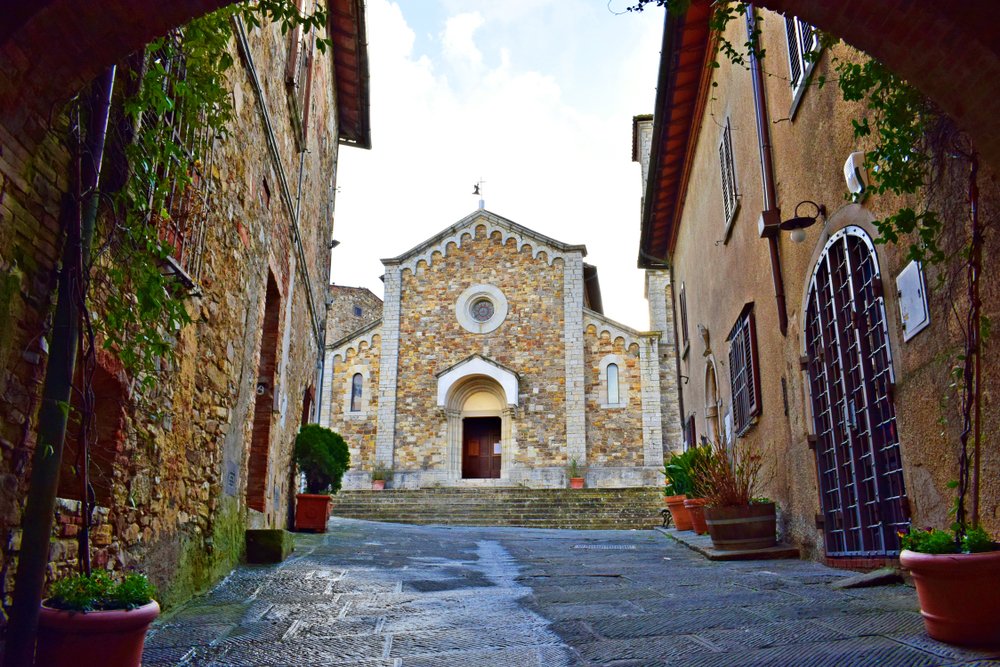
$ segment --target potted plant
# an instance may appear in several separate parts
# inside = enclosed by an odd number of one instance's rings
[[[690,514],[684,504],[685,499],[690,495],[694,496],[694,488],[691,473],[692,460],[696,455],[693,448],[680,454],[675,453],[664,465],[662,473],[665,477],[664,499],[670,512],[675,527],[679,530],[692,530],[692,525]]]
[[[981,313],[982,300],[978,282],[982,274],[984,229],[978,218],[978,156],[973,152],[967,156],[971,164],[969,184],[970,240],[962,254],[966,262],[967,309],[963,316],[964,349],[952,371],[952,384],[958,394],[961,420],[957,463],[958,479],[948,483],[956,492],[951,531],[914,529],[900,536],[900,563],[913,577],[927,634],[935,639],[954,644],[1000,646],[1000,598],[994,593],[1000,577],[1000,548],[980,525],[980,461],[982,396],[985,371],[988,366],[982,363],[982,343],[989,330],[988,323]]]
[[[379,491],[384,490],[387,482],[391,481],[393,477],[394,471],[391,467],[386,466],[379,462],[376,462],[372,469],[372,478],[371,489]]]
[[[712,448],[706,439],[702,437],[702,446],[690,449],[684,462],[687,467],[687,473],[690,480],[689,490],[683,504],[690,517],[692,528],[696,534],[703,535],[709,533],[704,513],[705,507],[708,501],[705,497],[709,482],[702,471],[711,464]]]
[[[566,474],[569,479],[570,489],[583,489],[585,481],[582,468],[578,464],[576,459],[572,459],[569,465],[566,469]]]
[[[748,441],[740,439],[731,448],[715,442],[712,446],[712,456],[704,461],[697,473],[703,484],[707,503],[704,510],[706,523],[714,548],[721,550],[752,550],[773,547],[776,543],[776,505],[768,499],[758,497],[763,460],[763,456],[752,447]]]
[[[136,573],[128,574],[120,581],[115,581],[107,571],[96,571],[89,575],[75,575],[52,583],[50,597],[43,601],[40,613],[35,664],[50,667],[75,667],[79,665],[114,665],[124,667],[138,667],[141,663],[144,641],[149,626],[159,613],[159,605],[153,598],[156,590],[144,575]]]
[[[331,430],[316,424],[309,424],[302,427],[295,441],[294,454],[295,462],[305,477],[306,493],[296,494],[295,530],[325,532],[330,510],[331,494],[340,490],[343,476],[349,466],[350,457],[348,448],[342,437]]]

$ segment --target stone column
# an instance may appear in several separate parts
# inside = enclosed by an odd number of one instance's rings
[[[379,396],[375,453],[376,461],[389,467],[393,467],[397,385],[398,371],[401,301],[401,275],[400,266],[395,265],[386,265],[382,331],[379,386]]]
[[[516,449],[513,435],[514,431],[514,420],[516,413],[516,406],[512,405],[508,405],[504,410],[501,417],[501,441],[502,445],[501,458],[501,479],[509,479],[511,469]]]
[[[640,341],[640,367],[644,465],[658,467],[662,464],[664,455],[661,405],[659,347],[659,334],[643,335]]]
[[[565,364],[566,439],[567,461],[576,460],[579,465],[587,465],[586,441],[585,394],[585,379],[583,307],[584,299],[583,266],[582,254],[576,252],[568,255],[564,263],[564,330]]]
[[[458,482],[462,476],[461,466],[462,464],[462,419],[460,411],[452,410],[446,410],[445,413],[447,420],[447,471],[449,480]]]
[[[668,451],[680,451],[683,447],[683,429],[680,411],[680,403],[676,361],[676,333],[674,323],[671,277],[668,270],[646,270],[646,296],[649,305],[650,327],[653,331],[661,333],[658,348],[658,360],[660,380],[661,425],[663,436],[664,453]]]

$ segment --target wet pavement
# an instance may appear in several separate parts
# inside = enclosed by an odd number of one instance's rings
[[[935,642],[924,635],[913,589],[903,585],[840,591],[829,584],[851,573],[804,561],[711,562],[656,531],[585,531],[400,525],[333,519],[326,535],[296,535],[296,553],[281,565],[240,567],[209,594],[196,599],[160,621],[148,637],[143,665],[211,665],[215,666],[348,665],[365,667],[572,666],[704,665],[863,666],[1000,665],[1000,652],[963,650]]]

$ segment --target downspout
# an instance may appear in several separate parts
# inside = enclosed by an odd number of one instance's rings
[[[782,337],[787,335],[788,318],[780,262],[778,240],[781,219],[780,210],[777,204],[769,126],[769,120],[764,93],[764,77],[757,54],[757,45],[758,39],[755,33],[755,9],[753,3],[748,3],[746,15],[748,43],[754,45],[750,49],[749,57],[760,158],[763,200],[763,206],[759,226],[760,235],[768,240],[770,261],[779,327]]]

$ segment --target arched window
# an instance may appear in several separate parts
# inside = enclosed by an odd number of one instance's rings
[[[611,363],[606,367],[607,403],[611,405],[617,404],[620,402],[619,379],[619,369],[617,364]]]
[[[351,412],[360,412],[361,410],[363,378],[361,373],[357,373],[353,376],[352,383],[350,409]]]

